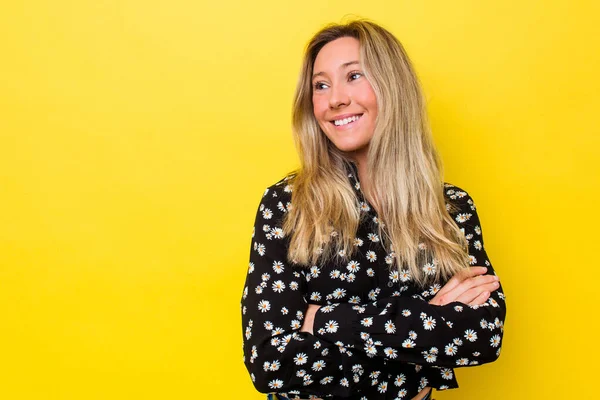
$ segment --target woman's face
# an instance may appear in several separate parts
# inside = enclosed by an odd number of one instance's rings
[[[322,130],[332,143],[340,150],[347,153],[352,158],[356,160],[364,160],[370,140],[373,136],[377,114],[376,96],[360,65],[360,45],[357,39],[350,37],[343,37],[328,43],[321,49],[316,58],[313,67],[312,92],[313,112]]]

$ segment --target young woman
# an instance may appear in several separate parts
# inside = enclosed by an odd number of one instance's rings
[[[422,94],[414,70],[401,44],[390,32],[371,22],[354,21],[347,24],[330,26],[317,33],[308,44],[296,93],[293,112],[293,127],[301,164],[300,169],[266,189],[257,212],[248,271],[242,301],[245,364],[257,389],[272,398],[394,399],[430,399],[432,387],[440,390],[458,387],[452,368],[493,362],[499,356],[506,308],[502,289],[484,248],[480,223],[473,200],[465,190],[442,181],[442,167],[432,141]]]

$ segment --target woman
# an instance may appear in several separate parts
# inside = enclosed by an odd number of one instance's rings
[[[347,24],[329,26],[316,34],[307,47],[294,103],[293,128],[301,162],[300,169],[266,189],[258,210],[254,229],[250,262],[242,300],[245,363],[256,388],[271,398],[430,399],[432,387],[440,390],[458,387],[452,368],[493,362],[499,356],[505,313],[504,295],[484,248],[480,224],[472,198],[464,190],[442,181],[442,167],[434,147],[428,125],[423,97],[414,70],[400,43],[390,32],[371,22],[354,21]]]

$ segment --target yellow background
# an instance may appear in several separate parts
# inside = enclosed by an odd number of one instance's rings
[[[239,302],[246,271],[252,223],[263,189],[298,164],[290,134],[290,107],[304,44],[317,29],[350,13],[370,18],[389,28],[404,43],[418,71],[427,94],[435,136],[446,165],[446,180],[468,190],[478,205],[488,252],[507,292],[508,310],[503,354],[495,364],[457,371],[461,389],[437,394],[438,399],[559,399],[578,391],[583,399],[594,397],[598,358],[597,321],[599,134],[597,113],[600,108],[599,6],[594,1],[374,1],[354,0],[283,2],[92,0],[3,1],[0,17],[0,399],[203,399],[220,394],[227,399],[264,399],[252,387],[242,362]]]

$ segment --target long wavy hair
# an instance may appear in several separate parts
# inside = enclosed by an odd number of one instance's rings
[[[307,266],[324,263],[332,257],[350,259],[356,250],[354,243],[361,216],[358,198],[348,178],[349,158],[334,146],[321,129],[313,113],[312,92],[313,66],[318,53],[328,43],[342,37],[353,37],[360,42],[360,64],[376,95],[378,109],[375,130],[368,149],[366,174],[371,182],[365,196],[377,206],[380,238],[393,256],[392,268],[408,271],[415,282],[422,285],[448,278],[469,265],[466,239],[452,219],[446,207],[443,184],[443,167],[433,141],[422,91],[414,69],[402,45],[394,35],[375,23],[363,20],[354,20],[347,23],[329,25],[315,34],[306,47],[293,106],[293,134],[300,160],[300,168],[289,177],[292,188],[292,208],[285,218],[283,228],[289,237],[288,259],[298,264]],[[424,266],[428,266],[429,273],[425,273]]]

